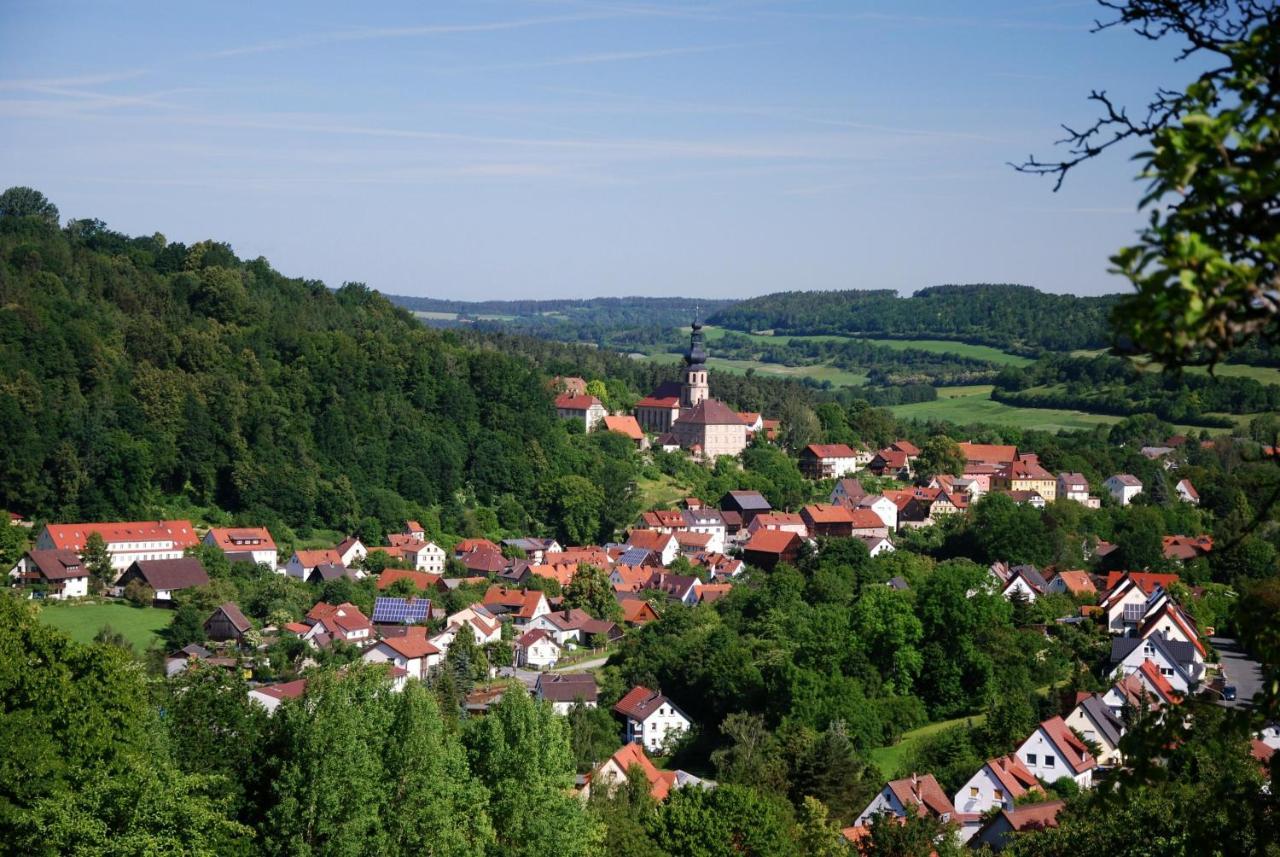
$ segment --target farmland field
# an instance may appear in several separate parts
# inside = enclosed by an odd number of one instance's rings
[[[993,347],[949,340],[927,339],[898,339],[835,335],[790,336],[761,333],[747,333],[708,326],[705,331],[708,342],[713,343],[731,332],[763,344],[783,342],[793,339],[804,341],[827,341],[860,340],[899,350],[913,349],[939,354],[948,354],[985,360],[1001,365],[1025,366],[1033,362],[1030,358],[1010,354]]]
[[[827,364],[819,364],[803,366],[791,366],[754,360],[742,360],[719,358],[712,356],[707,363],[711,368],[738,374],[745,374],[749,368],[760,374],[778,377],[799,379],[808,378],[818,382],[829,381],[836,386],[858,386],[864,384],[867,376],[863,373],[844,370]],[[668,352],[657,352],[645,355],[643,359],[664,363],[678,363],[681,359],[680,355]]]
[[[73,639],[79,642],[90,642],[103,627],[108,625],[123,635],[139,653],[146,651],[157,638],[156,632],[168,625],[173,613],[166,609],[150,607],[141,608],[121,603],[58,604],[49,603],[42,606],[39,617],[42,622],[64,631]]]

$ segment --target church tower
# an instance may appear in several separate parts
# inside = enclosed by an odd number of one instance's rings
[[[683,357],[684,365],[680,401],[681,409],[691,408],[709,398],[709,389],[706,364],[707,356],[704,346],[704,337],[701,323],[695,319],[692,325],[692,330],[689,349]]]

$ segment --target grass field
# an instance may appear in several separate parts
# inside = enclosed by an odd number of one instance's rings
[[[451,312],[442,312],[414,310],[413,315],[421,319],[438,320],[443,320],[452,321],[457,319],[457,313]]]
[[[837,386],[859,386],[865,383],[867,377],[865,373],[847,371],[827,364],[803,366],[791,366],[754,360],[741,360],[720,358],[712,356],[707,363],[711,368],[736,374],[745,374],[750,368],[759,374],[777,377],[801,379],[809,378],[819,382],[828,381]],[[678,363],[681,359],[680,355],[667,352],[656,352],[644,356],[644,359],[662,363]]]
[[[40,620],[49,625],[64,631],[73,639],[79,642],[91,642],[94,637],[104,626],[108,625],[125,636],[139,653],[149,648],[154,640],[158,639],[155,632],[167,626],[173,614],[170,610],[150,607],[140,608],[121,603],[59,604],[50,603],[42,606],[39,615]]]
[[[951,421],[957,424],[983,423],[1049,431],[1090,429],[1101,424],[1112,424],[1120,421],[1119,417],[1068,410],[1013,407],[990,399],[990,386],[968,388],[974,392],[965,395],[954,395],[931,402],[922,402],[890,407],[896,417],[911,419],[935,419]]]
[[[908,752],[923,739],[949,728],[967,723],[978,726],[985,720],[985,714],[977,714],[929,724],[904,733],[898,743],[889,746],[872,749],[869,754],[872,761],[880,770],[883,776],[888,779],[896,775]]]
[[[1001,365],[1023,366],[1032,363],[1031,359],[1022,356],[1010,354],[993,347],[948,340],[926,339],[898,339],[863,337],[852,337],[835,335],[790,336],[786,335],[776,336],[771,333],[747,333],[739,331],[731,331],[759,343],[769,343],[794,339],[819,342],[858,339],[898,350],[914,349],[939,354],[949,354],[986,360]],[[723,328],[708,326],[704,330],[708,342],[713,343],[730,332]]]
[[[679,500],[687,495],[687,489],[679,484],[672,478],[664,474],[655,480],[643,476],[637,479],[637,491],[640,501],[641,508],[647,510],[653,508],[670,508]]]

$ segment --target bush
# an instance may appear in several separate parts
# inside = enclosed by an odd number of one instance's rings
[[[148,585],[142,581],[136,579],[129,582],[124,589],[124,598],[132,604],[140,607],[149,606],[154,602],[155,596],[154,590]]]

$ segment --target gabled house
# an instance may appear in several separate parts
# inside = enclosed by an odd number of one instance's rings
[[[666,566],[674,561],[679,552],[679,543],[673,533],[664,533],[651,530],[635,529],[628,534],[626,546],[630,548],[651,551],[657,555],[662,566]]]
[[[995,853],[1002,851],[1007,845],[1009,838],[1020,833],[1054,828],[1058,826],[1057,817],[1066,804],[1064,800],[1053,800],[1030,804],[1025,804],[1012,809],[1003,809],[984,822],[971,839],[974,848],[985,846]]]
[[[1085,597],[1097,594],[1097,590],[1092,578],[1085,570],[1068,570],[1060,572],[1049,581],[1047,592],[1052,593],[1067,593],[1079,597]]]
[[[1200,638],[1194,621],[1182,608],[1166,597],[1150,611],[1136,631],[1136,636],[1143,639],[1158,636],[1166,640],[1190,645],[1192,658],[1195,663],[1203,664],[1208,654]]]
[[[558,417],[563,420],[581,420],[585,430],[589,432],[595,428],[604,418],[609,413],[599,399],[591,395],[574,395],[565,393],[557,396],[554,402]]]
[[[800,553],[803,543],[799,536],[792,532],[776,530],[761,530],[752,535],[744,547],[743,559],[750,566],[770,571],[780,563],[794,563]]]
[[[957,812],[965,814],[982,815],[994,808],[1013,809],[1017,801],[1032,791],[1042,791],[1037,780],[1016,755],[1012,754],[988,760],[955,794],[953,803]]]
[[[504,546],[519,551],[526,561],[534,565],[540,565],[545,563],[548,554],[562,552],[562,547],[554,538],[548,538],[523,537],[514,539],[507,539],[503,541]]]
[[[1122,506],[1128,505],[1143,489],[1143,484],[1137,477],[1131,474],[1118,474],[1110,477],[1103,483],[1115,502]]]
[[[778,512],[770,512],[755,516],[747,529],[748,535],[753,535],[760,530],[777,530],[794,533],[805,539],[809,534],[808,528],[802,516],[798,513]]]
[[[210,528],[201,543],[219,548],[231,562],[243,560],[266,566],[274,570],[278,564],[277,547],[267,528],[239,527],[241,528]]]
[[[374,548],[374,550],[382,550],[407,562],[414,570],[437,574],[443,574],[447,557],[445,551],[433,542],[407,534],[388,534],[388,547]]]
[[[361,646],[371,641],[373,636],[372,622],[353,604],[346,602],[336,605],[319,602],[308,612],[306,620],[310,627],[303,639],[316,640],[319,635],[325,635],[328,639],[342,641],[352,645]]]
[[[801,451],[799,458],[799,468],[806,477],[815,481],[827,479],[838,479],[858,470],[857,453],[846,444],[810,444]]]
[[[543,630],[549,633],[558,645],[563,647],[573,643],[581,644],[587,642],[587,638],[595,633],[603,633],[610,636],[622,634],[613,623],[596,620],[580,608],[555,610],[539,616],[525,626],[531,630]]]
[[[1175,486],[1175,490],[1180,500],[1194,505],[1198,505],[1200,501],[1199,494],[1189,479],[1184,478],[1178,481]]]
[[[598,687],[594,675],[588,672],[581,673],[544,673],[538,676],[534,690],[535,699],[548,701],[556,714],[567,715],[572,707],[579,703],[588,708],[596,708],[598,701]]]
[[[117,586],[124,587],[136,579],[144,583],[154,591],[155,602],[163,604],[172,601],[174,593],[183,590],[208,585],[210,581],[208,575],[197,557],[183,557],[175,559],[147,560],[136,560],[117,581]]]
[[[637,421],[645,431],[657,434],[667,433],[680,414],[682,387],[679,381],[668,381],[662,383],[648,396],[639,400],[633,409],[633,413]]]
[[[363,653],[362,660],[367,663],[387,663],[405,670],[408,677],[421,680],[427,678],[431,670],[443,663],[444,653],[428,639],[426,627],[415,626],[407,629],[404,635],[384,637]]]
[[[1070,500],[1091,507],[1097,505],[1097,501],[1089,495],[1090,487],[1087,479],[1083,474],[1076,472],[1064,472],[1058,474],[1056,492],[1059,499]]]
[[[911,458],[905,453],[891,448],[886,448],[877,452],[867,466],[867,469],[877,476],[897,479],[905,481],[912,478]]]
[[[203,627],[207,638],[214,641],[234,641],[238,643],[242,641],[245,634],[252,630],[252,625],[239,608],[234,602],[226,602],[221,605],[205,620]]]
[[[540,669],[552,668],[562,655],[562,648],[548,631],[540,629],[528,630],[514,641],[514,658],[516,666]]]
[[[1057,496],[1057,478],[1038,463],[1038,455],[1024,453],[1012,461],[1000,467],[993,476],[991,489],[1012,492],[1032,492],[1039,495],[1045,502],[1053,502]]]
[[[1111,709],[1102,695],[1095,693],[1083,695],[1065,719],[1066,725],[1079,733],[1086,741],[1095,743],[1100,751],[1096,759],[1101,766],[1113,766],[1121,763],[1120,740],[1124,732],[1124,723]]]
[[[898,524],[898,506],[894,501],[882,495],[866,495],[853,504],[858,508],[864,508],[875,512],[890,532],[896,531]]]
[[[583,789],[583,796],[589,798],[593,790],[610,792],[628,780],[631,770],[638,769],[649,786],[649,796],[655,801],[660,802],[666,799],[677,784],[677,772],[658,769],[648,758],[643,749],[637,744],[627,743],[589,775]]]
[[[1007,465],[1018,459],[1018,453],[1016,445],[981,444],[965,441],[958,444],[967,464],[973,464],[984,465],[997,468]]]
[[[696,604],[699,599],[699,592],[704,584],[697,577],[671,574],[663,572],[654,572],[645,585],[644,589],[663,591],[669,598],[689,606]]]
[[[1017,749],[1016,754],[1023,764],[1033,775],[1050,783],[1066,777],[1073,778],[1080,788],[1089,788],[1092,784],[1093,771],[1097,768],[1097,763],[1087,747],[1071,730],[1059,715],[1041,722],[1032,733]]]
[[[858,479],[852,477],[839,479],[830,493],[828,503],[839,505],[853,505],[869,494]],[[870,464],[870,458],[866,463]]]
[[[603,430],[622,434],[631,440],[640,450],[648,449],[648,440],[636,417],[631,415],[605,415],[602,420]]]
[[[1048,584],[1035,566],[1027,565],[1021,565],[1012,568],[1002,590],[1002,594],[1007,598],[1012,599],[1017,593],[1028,601],[1033,601],[1038,597],[1046,593]]]
[[[1204,669],[1202,664],[1197,664],[1194,658],[1195,650],[1190,644],[1179,641],[1167,640],[1158,635],[1153,635],[1146,639],[1134,637],[1121,637],[1112,640],[1111,661],[1113,665],[1111,676],[1117,678],[1139,671],[1146,664],[1150,664],[1179,694],[1184,694],[1197,685],[1203,676]]]
[[[447,617],[446,622],[446,633],[452,632],[444,646],[446,649],[455,634],[464,629],[471,632],[477,644],[482,646],[501,640],[501,624],[497,617],[484,606],[480,604],[474,604]]]
[[[650,752],[660,752],[691,727],[692,722],[678,707],[662,694],[637,685],[619,700],[612,710],[624,718],[625,724],[625,742],[640,744]]]
[[[368,549],[356,536],[349,536],[338,544],[334,549],[338,557],[337,562],[349,567],[368,556]]]
[[[683,509],[683,528],[687,533],[695,535],[704,535],[708,537],[704,547],[705,550],[718,553],[724,551],[727,534],[727,527],[722,514],[720,510],[710,507]]]
[[[1205,556],[1213,550],[1213,540],[1211,536],[1205,535],[1193,537],[1181,535],[1165,535],[1163,539],[1163,556],[1167,559],[1183,562]]]
[[[867,547],[869,555],[873,558],[882,554],[894,552],[896,549],[892,543],[887,537],[860,535],[856,535],[854,537],[860,539]]]
[[[89,571],[75,551],[63,549],[36,550],[27,552],[8,573],[15,586],[23,587],[38,586],[43,587],[43,597],[57,600],[84,597],[89,594]]]
[[[1108,588],[1108,592],[1100,604],[1105,615],[1108,630],[1114,634],[1123,634],[1140,626],[1150,611],[1159,605],[1166,596],[1164,590],[1165,584],[1155,578],[1161,577],[1177,579],[1176,575],[1158,575],[1130,573],[1119,577],[1118,582]]]
[[[375,587],[380,591],[385,591],[398,581],[403,580],[408,580],[418,592],[423,593],[434,591],[443,592],[448,590],[443,584],[441,576],[433,573],[388,568],[383,570],[378,576]]]
[[[70,550],[82,555],[89,538],[94,533],[98,533],[104,541],[113,568],[122,573],[135,562],[182,558],[186,549],[198,545],[198,538],[190,521],[182,519],[135,522],[107,522],[60,524],[47,524],[37,536],[34,546],[35,550]]]
[[[515,590],[493,585],[485,592],[483,606],[495,615],[509,615],[516,626],[523,627],[533,620],[550,612],[550,607],[545,594],[537,590]]]
[[[1154,663],[1146,663],[1139,670],[1120,679],[1103,695],[1103,702],[1115,717],[1123,720],[1126,708],[1134,711],[1145,710],[1157,710],[1165,706],[1178,704],[1181,700],[1180,696],[1159,672]]]
[[[877,815],[887,815],[898,818],[905,818],[909,813],[930,816],[946,824],[955,822],[956,809],[932,774],[919,775],[913,774],[909,777],[888,782],[857,818],[854,827],[867,827]]]
[[[328,564],[345,567],[347,564],[338,550],[329,549],[327,550],[296,550],[285,565],[284,570],[286,575],[304,581],[309,580],[317,565]]]
[[[273,714],[285,700],[299,698],[304,695],[307,683],[306,678],[293,681],[259,686],[248,691],[248,696],[250,700],[257,703],[267,710],[268,714]]]
[[[658,619],[657,612],[648,601],[636,597],[628,598],[619,597],[618,602],[622,610],[624,623],[633,626],[641,626]]]
[[[772,511],[772,507],[764,496],[758,491],[737,490],[727,492],[720,500],[719,505],[722,512],[732,512],[737,514],[740,518],[742,526],[749,526],[752,520],[756,515]]]
[[[811,504],[801,508],[801,516],[811,537],[850,537],[853,533],[853,512],[844,506],[824,504]],[[879,523],[878,516],[875,521]]]

